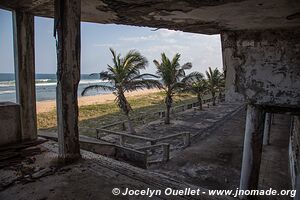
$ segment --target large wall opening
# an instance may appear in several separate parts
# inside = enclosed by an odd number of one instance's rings
[[[87,123],[80,124],[84,127],[92,125],[92,129],[98,126],[94,120],[89,122],[90,119],[97,119],[98,115],[107,112],[108,118],[111,111],[118,114],[119,110],[114,106],[114,94],[102,95],[109,92],[104,90],[97,90],[87,93],[87,97],[81,97],[81,93],[84,88],[90,85],[101,82],[97,76],[88,76],[92,73],[97,73],[107,70],[107,64],[112,64],[112,55],[108,48],[112,48],[117,52],[124,56],[129,50],[135,49],[147,58],[149,65],[143,72],[155,74],[156,68],[153,62],[154,59],[159,60],[161,57],[161,53],[165,53],[171,59],[177,53],[181,54],[180,63],[192,62],[193,68],[186,73],[194,71],[205,73],[208,67],[222,69],[221,43],[219,35],[207,35],[188,33],[164,29],[155,29],[151,28],[109,24],[81,23],[81,79],[78,90],[79,102],[79,106],[86,106],[80,112],[80,120]],[[56,90],[56,71],[57,67],[56,56],[56,44],[53,32],[53,19],[39,17],[35,17],[35,54],[36,88],[37,107],[38,117],[38,128],[45,129],[56,127],[56,112],[55,108]],[[0,101],[16,101],[14,67],[13,44],[12,14],[10,11],[0,10],[0,34],[1,38],[0,67]],[[138,91],[139,96],[145,96],[147,92],[143,91]],[[108,101],[109,105],[97,107],[95,104],[106,104]],[[151,102],[143,102],[139,107],[145,104],[150,106]],[[156,99],[159,97],[152,97]],[[85,135],[84,129],[82,130]]]
[[[0,67],[0,101],[7,101],[16,102],[15,83],[14,85],[15,80],[14,69],[13,43],[13,39],[12,18],[12,12],[0,9],[0,42],[1,46],[0,51],[0,58],[1,62]]]

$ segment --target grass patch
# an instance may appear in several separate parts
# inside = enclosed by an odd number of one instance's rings
[[[107,124],[114,123],[120,121],[125,120],[125,117],[114,102],[109,103],[90,105],[81,106],[79,109],[79,120],[80,134],[91,136],[95,136],[95,128],[100,127]],[[136,97],[129,97],[128,100],[134,110],[131,113],[131,118],[136,118],[140,116],[145,114],[154,112],[159,111],[165,108],[164,101],[164,92],[158,92]],[[38,123],[38,128],[41,129],[56,130],[56,111],[55,110],[45,113],[41,113],[37,115]],[[174,96],[174,106],[190,102],[196,101],[195,95],[187,94],[182,94]],[[156,120],[150,117],[145,118],[146,122]],[[137,120],[133,122],[136,126],[141,123]],[[101,96],[98,97],[101,98]]]

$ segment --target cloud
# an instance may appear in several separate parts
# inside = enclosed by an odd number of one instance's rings
[[[117,47],[121,45],[119,44],[108,43],[106,44],[93,44],[94,47]]]
[[[172,56],[179,52],[188,51],[189,49],[189,47],[187,46],[176,44],[173,44],[169,45],[150,45],[146,48],[142,50],[144,52],[148,54],[155,54],[165,52],[167,54],[171,54],[168,56]]]
[[[164,29],[158,29],[158,31],[157,31],[160,36],[165,37],[175,36],[179,36],[185,34],[181,31],[179,31]]]
[[[143,36],[127,37],[122,37],[118,40],[125,42],[134,42],[136,43],[148,41],[154,41],[170,43],[176,43],[176,39],[174,37],[182,36],[183,34],[183,32],[170,30],[166,29],[158,29],[157,31],[149,32],[150,35]]]
[[[130,37],[122,37],[119,39],[120,41],[133,42],[149,41],[153,41],[158,39],[157,35],[148,35],[150,36],[146,36]]]
[[[180,65],[191,61],[193,65],[192,71],[199,71],[203,73],[207,70],[208,67],[222,67],[221,47],[220,36],[218,35],[207,35],[188,33],[165,29],[159,29],[152,32],[150,28],[148,31],[136,32],[136,34],[132,34],[128,37],[122,36],[116,37],[113,42],[95,44],[94,46],[101,47],[116,47],[117,52],[123,55],[132,49],[136,49],[149,60],[149,64],[147,71],[151,73],[155,73],[156,69],[152,61],[161,59],[161,53],[164,52],[171,60],[176,53],[181,53]],[[109,57],[110,55],[108,51],[104,50],[103,58]],[[101,62],[110,62],[110,59],[101,60]]]

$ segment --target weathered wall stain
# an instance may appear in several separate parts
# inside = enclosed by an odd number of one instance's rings
[[[279,0],[200,0],[130,0],[81,0],[81,21],[100,23],[111,23],[129,25],[154,27],[157,28],[166,28],[188,32],[210,34],[217,34],[225,30],[231,31],[236,30],[259,30],[279,28],[292,28],[300,26],[299,13],[300,1]],[[7,9],[19,9],[34,15],[46,17],[53,17],[54,13],[54,0],[0,0],[0,7]],[[249,43],[250,46],[254,43]]]
[[[300,30],[268,30],[263,32],[249,31],[225,32],[222,35],[222,46],[224,66],[226,70],[226,81],[227,101],[241,101],[241,100],[257,104],[269,106],[300,107],[300,53]]]

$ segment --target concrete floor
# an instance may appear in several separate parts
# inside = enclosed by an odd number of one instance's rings
[[[291,189],[291,183],[289,171],[289,161],[288,157],[289,135],[290,121],[290,117],[286,115],[275,115],[274,122],[271,127],[270,145],[263,147],[262,161],[261,166],[261,171],[259,185],[260,189],[267,189],[272,188],[278,190],[287,189]],[[275,199],[290,199],[281,195],[280,197],[276,197],[269,198],[270,200]]]
[[[205,188],[214,189],[234,189],[239,186],[239,181],[243,147],[243,143],[245,119],[245,110],[243,109],[236,114],[221,125],[216,129],[212,131],[204,138],[194,139],[191,147],[189,147],[180,152],[169,161],[166,165],[153,167],[153,170],[195,185],[200,185]]]
[[[53,142],[48,142],[42,145],[45,148],[42,154],[35,156],[35,161],[33,164],[23,165],[21,172],[32,168],[32,170],[49,168],[53,170],[47,175],[37,178],[32,178],[32,174],[28,177],[18,175],[19,170],[12,168],[1,170],[0,176],[1,184],[5,179],[5,174],[7,178],[19,177],[13,184],[0,191],[0,200],[26,200],[30,199],[35,200],[74,200],[98,200],[127,199],[142,200],[147,198],[144,196],[124,196],[120,195],[116,196],[112,194],[112,188],[119,188],[123,193],[126,188],[137,190],[138,189],[146,189],[159,190],[163,191],[167,188],[182,189],[188,188],[206,190],[186,183],[175,180],[163,175],[146,170],[134,167],[128,164],[124,163],[92,153],[85,151],[80,152],[84,159],[80,160],[76,163],[65,166],[61,166],[56,162],[57,152],[57,143]],[[212,199],[221,200],[225,199],[230,200],[230,197],[217,197],[213,198],[207,195],[200,194],[200,196],[168,196],[164,195],[154,196],[150,199],[170,199],[174,200],[189,199],[195,199],[208,200]]]
[[[166,164],[162,166],[153,166],[152,170],[186,182],[195,185],[210,189],[235,189],[239,187],[241,168],[246,112],[245,110],[241,110],[205,137],[194,141],[191,147],[187,148],[176,155]],[[289,130],[289,116],[285,115],[275,115],[275,122],[271,128],[270,146],[263,146],[263,150],[259,185],[259,189],[269,189],[271,188],[279,190],[286,189],[291,189],[290,180],[288,154]],[[287,196],[273,196],[269,198],[263,197],[260,199],[291,199]]]
[[[25,169],[37,170],[50,167],[52,171],[49,175],[34,179],[29,176],[23,176],[0,192],[0,200],[19,199],[35,199],[39,200],[54,199],[145,199],[145,196],[115,196],[111,194],[111,190],[116,187],[124,191],[126,187],[134,189],[143,189],[147,188],[156,189],[163,189],[167,187],[180,188],[185,188],[189,187],[193,188],[222,189],[236,189],[239,183],[242,155],[245,119],[245,110],[241,110],[233,116],[227,119],[216,128],[205,134],[205,137],[194,138],[191,146],[175,154],[167,164],[152,166],[149,170],[145,170],[133,167],[127,164],[97,155],[86,151],[81,151],[84,159],[72,165],[61,167],[56,164],[57,146],[56,142],[48,142],[43,145],[44,151],[42,154],[35,156],[36,161],[32,164],[24,165],[22,169],[12,167],[8,169],[0,169],[0,178],[1,182],[20,176],[20,171],[26,171]],[[259,188],[262,189],[290,189],[290,184],[288,168],[288,139],[289,135],[288,126],[288,117],[283,115],[275,115],[275,123],[271,129],[271,145],[264,148],[261,169],[261,174]],[[192,197],[175,197],[157,196],[151,199],[192,199]],[[229,197],[205,196],[201,195],[198,199],[232,199]],[[283,196],[276,196],[269,199],[290,199]],[[264,197],[260,199],[268,199]]]

